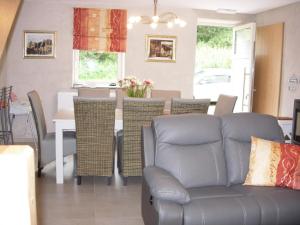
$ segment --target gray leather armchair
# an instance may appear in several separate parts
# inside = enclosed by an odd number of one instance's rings
[[[243,186],[249,165],[250,143],[251,135],[271,140],[283,141],[283,135],[276,119],[270,116],[251,113],[239,113],[220,117],[196,114],[156,117],[152,123],[152,127],[143,127],[143,159],[142,214],[145,225],[198,225],[202,224],[211,225],[234,225],[247,224],[251,225],[294,224],[300,224],[300,192],[276,187],[265,187]]]

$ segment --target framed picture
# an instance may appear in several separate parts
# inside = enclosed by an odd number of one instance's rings
[[[147,35],[146,38],[146,61],[151,62],[176,62],[176,36],[172,36],[152,35]]]
[[[24,58],[54,58],[55,56],[55,45],[56,33],[51,31],[24,31]]]

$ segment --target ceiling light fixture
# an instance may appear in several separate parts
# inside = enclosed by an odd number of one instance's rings
[[[228,14],[237,14],[237,11],[232,9],[226,9],[220,8],[216,10],[217,13]]]
[[[154,0],[154,13],[152,17],[148,16],[133,16],[129,17],[127,24],[127,28],[130,29],[132,29],[134,24],[139,23],[145,24],[149,24],[152,29],[156,29],[158,26],[158,24],[167,24],[165,25],[169,28],[172,28],[177,25],[177,26],[181,27],[185,27],[186,26],[186,22],[178,17],[175,13],[171,12],[167,12],[163,13],[160,15],[158,15],[157,10],[157,4],[158,0]]]

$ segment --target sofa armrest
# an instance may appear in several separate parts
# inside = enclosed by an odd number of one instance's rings
[[[157,199],[166,200],[172,201],[180,204],[184,204],[189,202],[190,201],[190,197],[188,192],[178,180],[173,176],[165,170],[157,167],[146,167],[144,170],[144,178],[149,187],[151,195]]]
[[[142,129],[142,163],[144,169],[144,167],[153,166],[154,164],[154,154],[155,150],[154,138],[152,128],[148,126],[144,126]]]

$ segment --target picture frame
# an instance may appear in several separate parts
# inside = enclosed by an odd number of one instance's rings
[[[56,50],[56,32],[52,31],[24,31],[24,58],[36,59],[41,58],[39,59],[55,58]]]
[[[176,61],[176,45],[177,40],[176,36],[156,35],[146,35],[146,59],[144,59],[148,62],[170,62],[175,63]]]

